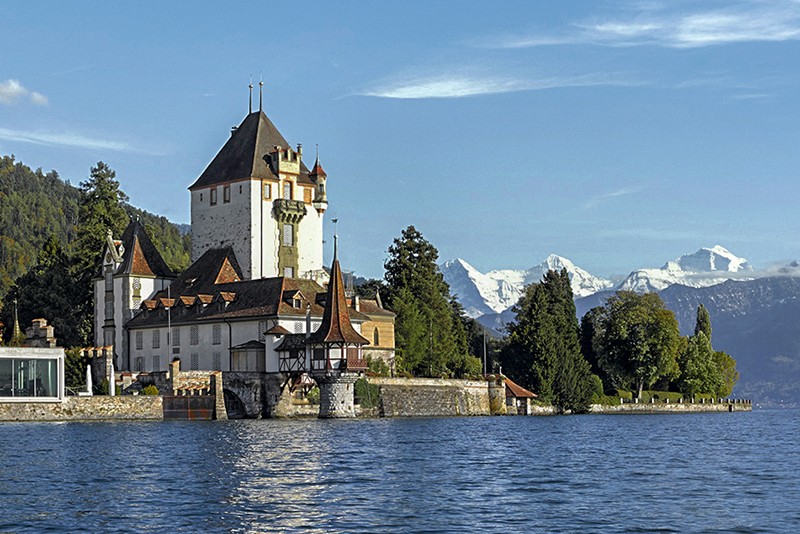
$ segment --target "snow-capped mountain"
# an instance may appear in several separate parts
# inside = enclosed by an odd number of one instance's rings
[[[674,284],[679,284],[691,287],[709,287],[733,278],[743,280],[752,279],[745,274],[753,270],[746,259],[738,257],[723,247],[717,245],[710,248],[702,248],[691,254],[687,254],[668,262],[659,269],[639,269],[630,273],[615,289],[642,292],[660,291]],[[732,273],[744,273],[738,275]]]
[[[576,266],[568,259],[555,255],[550,255],[543,262],[526,270],[494,270],[484,274],[462,259],[449,260],[441,266],[441,270],[454,295],[458,297],[470,317],[478,317],[485,314],[502,312],[515,304],[521,295],[524,288],[528,284],[540,281],[548,270],[559,270],[565,267],[571,279],[574,296],[581,297],[612,287],[611,281],[597,277]]]

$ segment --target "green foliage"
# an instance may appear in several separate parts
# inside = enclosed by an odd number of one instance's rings
[[[710,342],[711,338],[712,330],[710,316],[705,306],[701,303],[698,307],[697,312],[696,324],[694,334],[696,335],[701,332],[703,333]]]
[[[88,314],[75,314],[75,310],[86,296],[86,290],[77,283],[71,270],[73,265],[62,249],[56,237],[51,236],[40,251],[37,263],[24,275],[17,279],[8,293],[4,307],[4,315],[9,316],[13,313],[13,301],[17,299],[19,307],[19,317],[21,325],[30,325],[34,318],[45,317],[54,329],[59,346],[72,347],[85,346],[91,337],[92,319]]]
[[[306,394],[306,398],[310,404],[315,405],[319,405],[320,399],[320,391],[318,387],[319,386],[315,386]]]
[[[90,178],[79,189],[60,179],[55,171],[44,174],[15,161],[12,155],[0,158],[0,298],[3,302],[0,320],[10,326],[13,321],[13,299],[18,298],[20,323],[28,326],[33,318],[44,317],[54,326],[59,345],[70,347],[90,343],[92,326],[92,295],[91,278],[99,273],[99,259],[105,247],[106,231],[111,229],[118,238],[129,221],[128,213],[139,216],[153,241],[173,270],[182,270],[188,264],[190,244],[188,236],[181,236],[176,226],[165,219],[123,204],[127,197],[119,188],[114,171],[101,161],[92,169]]]
[[[397,314],[395,326],[398,371],[410,373],[417,376],[462,376],[472,365],[466,358],[467,350],[467,340],[459,309],[450,296],[449,289],[437,265],[438,251],[411,225],[402,232],[401,237],[395,239],[389,250],[389,258],[385,263],[386,302],[388,308]]]
[[[650,390],[643,390],[640,402],[649,403],[653,398],[657,402],[664,403],[667,399],[671,403],[677,403],[685,396],[680,392]]]
[[[659,379],[678,377],[677,357],[680,346],[680,338],[677,321],[673,313],[666,309],[659,296],[653,292],[641,295],[628,291],[621,291],[609,298],[597,317],[594,347],[597,351],[599,365],[608,377],[610,385],[620,387],[633,387],[640,397],[643,389],[652,385]]]
[[[149,384],[142,389],[142,395],[152,396],[156,396],[160,394],[156,386],[152,384]]]
[[[354,385],[354,397],[355,403],[360,405],[363,408],[374,408],[379,406],[380,402],[380,387],[377,385],[369,383],[367,379],[362,377],[357,380]]]
[[[726,397],[730,396],[734,387],[740,376],[736,368],[736,360],[726,353],[721,351],[715,351],[713,357],[722,381],[720,388],[716,393],[721,397]]]
[[[550,271],[545,274],[542,282],[528,286],[515,307],[516,319],[508,325],[508,343],[502,356],[504,369],[515,381],[537,393],[541,400],[552,403],[561,410],[580,412],[586,411],[595,386],[588,363],[581,353],[572,289],[566,269],[560,272]]]
[[[80,193],[76,188],[61,180],[57,172],[52,170],[45,175],[40,168],[33,172],[28,166],[16,161],[14,156],[1,156],[0,161],[0,299],[3,299],[15,280],[27,272],[35,263],[40,250],[49,237],[53,236],[64,245],[68,254],[75,237]]]
[[[714,359],[714,353],[710,341],[702,330],[698,330],[697,334],[689,338],[686,348],[679,358],[679,364],[682,371],[678,382],[679,390],[689,397],[702,393],[715,393],[721,390],[723,386],[723,379]]]
[[[630,391],[619,389],[617,389],[612,392],[612,395],[622,399],[631,400],[633,399],[633,393]]]
[[[104,378],[99,384],[95,384],[93,389],[94,389],[93,393],[96,395],[108,395],[109,391],[109,380]]]
[[[385,361],[381,358],[374,358],[368,355],[366,359],[367,365],[367,371],[374,376],[384,376],[382,377],[390,376],[391,372],[390,368]]]
[[[88,363],[88,358],[85,358],[80,348],[70,348],[65,351],[65,386],[73,389],[85,391],[86,381],[86,370]]]
[[[361,298],[376,299],[379,292],[382,296],[387,292],[383,281],[376,279],[367,279],[362,282],[355,285],[355,294]]]

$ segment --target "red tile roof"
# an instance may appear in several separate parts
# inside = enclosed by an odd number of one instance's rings
[[[536,394],[522,387],[510,380],[511,379],[505,378],[506,392],[506,396],[521,398],[534,398],[538,397]]]

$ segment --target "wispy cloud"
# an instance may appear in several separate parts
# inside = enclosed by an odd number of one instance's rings
[[[400,78],[378,84],[374,87],[357,93],[361,96],[402,99],[456,98],[523,91],[541,90],[565,87],[603,86],[624,86],[641,85],[642,82],[629,80],[620,74],[594,74],[532,78],[492,76],[480,76],[450,73],[427,77],[404,79]]]
[[[0,139],[41,145],[71,147],[96,150],[97,149],[110,150],[124,152],[128,152],[149,153],[149,152],[132,146],[127,143],[108,140],[109,139],[94,139],[79,134],[71,133],[33,132],[29,132],[0,128]]]
[[[37,105],[47,105],[48,101],[47,97],[37,92],[31,91],[25,87],[17,79],[9,79],[0,83],[0,104],[13,105],[24,100],[28,100]]]
[[[638,187],[630,187],[628,188],[624,188],[611,192],[595,196],[584,203],[584,209],[589,209],[608,200],[624,196],[636,194],[642,192],[644,188]]]
[[[733,3],[723,8],[712,10],[699,10],[689,13],[680,13],[668,10],[671,4],[665,4],[665,8],[648,9],[620,18],[598,18],[588,21],[577,22],[558,35],[516,35],[481,43],[487,48],[519,48],[571,44],[589,44],[609,46],[629,46],[650,45],[677,48],[693,48],[744,42],[780,42],[800,39],[800,3],[789,0],[772,2],[750,1]]]

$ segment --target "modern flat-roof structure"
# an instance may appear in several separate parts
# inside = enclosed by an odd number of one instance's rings
[[[64,394],[64,374],[65,354],[63,348],[0,347],[0,403],[13,402],[62,402]]]

